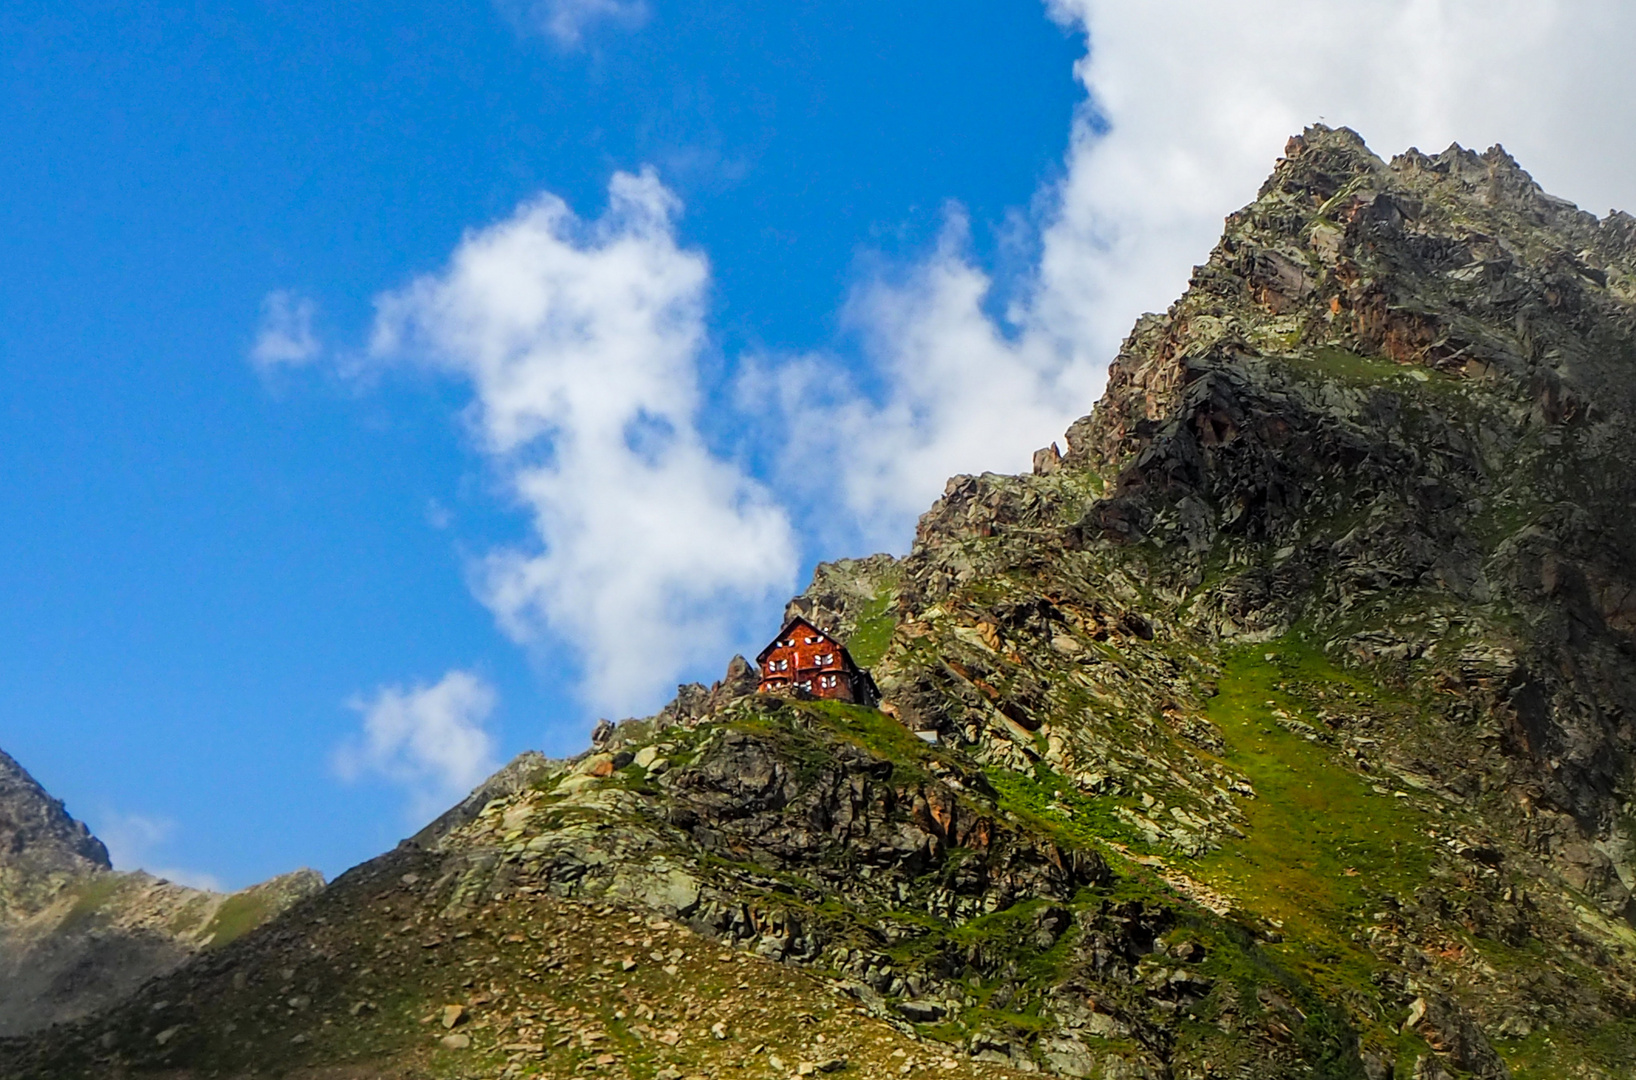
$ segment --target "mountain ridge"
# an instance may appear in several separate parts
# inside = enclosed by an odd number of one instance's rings
[[[143,872],[115,872],[104,844],[10,756],[0,750],[0,1035],[17,1035],[78,1018],[125,999],[146,981],[175,969],[200,950],[226,943],[323,885],[323,879],[313,871],[296,871],[230,895],[178,885]]]
[[[27,895],[22,895],[23,878],[47,877],[56,874],[112,869],[107,850],[85,825],[69,815],[63,802],[51,796],[16,760],[0,750],[0,898],[8,906],[0,909],[0,918],[9,913],[9,905],[29,903]]]
[[[0,1048],[0,1076],[559,1076],[1013,1075],[1043,1071],[1095,1080],[1312,1077],[1418,1080],[1625,1076],[1636,1070],[1636,782],[1630,753],[1636,734],[1636,543],[1625,521],[1636,497],[1636,220],[1594,217],[1544,193],[1501,148],[1378,159],[1352,131],[1315,125],[1301,133],[1166,314],[1143,316],[1118,354],[1103,398],[1027,476],[956,476],[920,522],[910,554],[825,564],[788,608],[842,635],[882,689],[880,710],[760,695],[742,658],[716,686],[686,685],[659,715],[598,730],[593,747],[568,762],[525,756],[414,838],[103,1013]]]

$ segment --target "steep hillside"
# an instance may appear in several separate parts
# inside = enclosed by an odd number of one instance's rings
[[[1314,126],[1297,139],[1168,314],[1142,319],[1112,368],[1106,397],[1024,476],[957,477],[922,521],[912,554],[828,564],[790,608],[844,635],[885,694],[880,710],[764,697],[741,659],[715,687],[687,686],[658,717],[618,725],[572,763],[526,757],[422,833],[251,934],[149,985],[119,1008],[0,1050],[4,1077],[144,1075],[780,1077],[793,1074],[995,1076],[1042,1070],[1080,1078],[1613,1078],[1636,1074],[1636,859],[1631,746],[1636,705],[1636,461],[1636,219],[1597,219],[1545,194],[1500,150],[1375,158],[1352,132]]]
[[[49,795],[15,760],[0,750],[0,919],[8,920],[39,906],[61,879],[111,869],[107,849],[83,825],[68,814],[63,804]]]
[[[322,879],[312,871],[293,873],[229,896],[185,887],[141,873],[113,872],[106,848],[12,758],[0,751],[0,1035],[16,1035],[79,1017],[124,999],[148,979],[172,970],[201,949],[222,945],[323,886]]]

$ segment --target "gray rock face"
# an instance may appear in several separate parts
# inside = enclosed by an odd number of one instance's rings
[[[10,756],[0,750],[0,870],[15,867],[37,873],[86,871],[112,868],[106,848],[83,824],[70,816],[61,801],[53,798]]]
[[[1351,132],[1316,127],[1294,140],[1257,202],[1229,218],[1227,234],[1171,313],[1138,325],[1113,368],[1105,401],[1070,431],[1068,462],[1100,471],[1114,487],[1069,530],[1072,545],[1162,543],[1196,576],[1229,551],[1260,545],[1283,556],[1243,567],[1194,607],[1194,619],[1221,636],[1275,636],[1301,620],[1345,634],[1328,647],[1367,663],[1411,664],[1429,654],[1442,626],[1461,625],[1480,649],[1505,641],[1510,651],[1501,666],[1450,675],[1495,722],[1537,805],[1555,815],[1524,827],[1551,834],[1564,867],[1617,914],[1632,906],[1624,827],[1636,733],[1624,719],[1636,712],[1636,533],[1628,526],[1636,491],[1636,259],[1625,214],[1600,220],[1544,193],[1499,147],[1480,155],[1454,146],[1434,158],[1412,151],[1384,164]],[[1359,618],[1390,596],[1419,609],[1395,620]]]
[[[524,751],[474,789],[468,796],[416,833],[408,842],[413,845],[426,846],[433,844],[453,830],[475,819],[478,813],[492,800],[513,794],[523,789],[536,776],[550,771],[555,763],[536,751]]]

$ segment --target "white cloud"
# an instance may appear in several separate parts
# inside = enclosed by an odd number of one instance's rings
[[[1091,53],[1075,70],[1105,128],[1084,111],[1074,126],[1066,179],[1057,192],[1059,211],[1047,228],[1032,321],[1088,363],[1107,360],[1139,311],[1163,309],[1184,288],[1189,270],[1212,248],[1227,213],[1250,201],[1289,137],[1317,119],[1356,129],[1386,158],[1415,144],[1433,154],[1455,141],[1480,149],[1500,141],[1554,193],[1584,201],[1601,212],[1636,195],[1630,177],[1635,160],[1636,76],[1623,58],[1636,36],[1636,9],[1620,3],[1517,0],[1354,0],[1345,4],[1304,0],[1187,0],[1125,5],[1101,0],[1052,0],[1055,13],[1087,28]]]
[[[650,14],[646,0],[496,0],[502,13],[522,30],[545,34],[563,46],[572,48],[581,44],[586,30],[598,23],[612,23],[629,27],[640,26]]]
[[[696,423],[701,398],[696,363],[706,343],[703,308],[709,273],[704,256],[678,247],[671,222],[679,204],[651,173],[614,175],[607,212],[597,222],[582,221],[559,199],[547,194],[521,207],[510,219],[466,236],[444,270],[380,298],[372,351],[377,357],[412,357],[470,380],[476,392],[470,418],[486,452],[533,521],[532,544],[490,554],[476,571],[477,589],[507,632],[520,642],[565,641],[580,652],[590,703],[613,712],[655,706],[688,664],[719,657],[738,613],[787,591],[794,580],[794,543],[786,517],[764,489],[707,448]]]
[[[821,528],[833,505],[831,462],[839,465],[840,494],[858,534],[875,546],[900,547],[912,523],[956,472],[1027,468],[1030,453],[1080,413],[1098,389],[1100,370],[1067,364],[1064,355],[1038,334],[1009,337],[982,309],[990,278],[969,261],[964,220],[955,211],[935,252],[898,281],[870,281],[850,301],[845,319],[863,335],[866,354],[885,390],[878,401],[868,401],[834,378],[844,367],[830,357],[808,357],[769,368],[756,365],[742,387],[746,409],[772,403],[788,424],[782,467],[789,487],[804,488]]]
[[[1252,198],[1289,136],[1314,119],[1356,127],[1380,153],[1504,142],[1549,189],[1599,210],[1636,203],[1636,70],[1622,55],[1636,35],[1636,8],[1601,0],[1259,0],[1114,3],[1110,0],[1048,0],[1054,16],[1086,29],[1091,51],[1074,69],[1088,100],[1074,120],[1064,175],[1035,201],[1040,257],[1022,280],[1005,282],[1010,307],[997,319],[990,272],[973,260],[958,209],[936,249],[916,265],[861,283],[845,312],[871,363],[868,395],[847,382],[851,366],[831,355],[762,359],[741,383],[746,423],[766,424],[767,446],[785,448],[778,494],[805,492],[813,527],[897,548],[952,472],[1027,469],[1029,454],[1090,409],[1119,342],[1143,310],[1164,310],[1217,240],[1224,215]],[[550,194],[523,205],[511,218],[466,235],[443,270],[380,297],[371,353],[376,360],[411,358],[471,381],[473,430],[496,471],[531,519],[530,542],[479,560],[473,585],[508,633],[523,643],[566,642],[582,656],[589,702],[614,713],[651,707],[690,664],[719,657],[739,616],[793,585],[795,546],[785,510],[738,466],[712,453],[698,429],[708,263],[675,240],[676,200],[651,173],[614,176],[606,214],[587,222]],[[503,8],[569,46],[597,19],[638,22],[647,9],[632,0],[501,0]],[[256,359],[264,365],[300,363],[318,356],[311,302],[281,292],[269,296]],[[834,484],[851,525],[843,531],[828,520]]]
[[[298,367],[319,358],[322,348],[312,326],[316,310],[315,303],[288,290],[275,290],[264,297],[258,331],[249,356],[257,367],[266,370],[282,365]]]
[[[470,672],[451,670],[435,685],[416,684],[411,687],[381,687],[371,699],[355,698],[348,705],[362,716],[362,732],[346,741],[335,753],[332,764],[343,779],[354,780],[366,774],[379,775],[405,787],[411,795],[410,815],[417,822],[460,799],[495,770],[494,740],[484,726],[496,703],[496,693],[485,681]]]
[[[166,845],[175,834],[176,828],[174,821],[144,815],[109,812],[100,816],[96,834],[107,848],[114,868],[125,871],[142,869],[156,876],[188,887],[216,892],[226,891],[222,881],[213,874],[155,865],[155,852]]]
[[[1075,68],[1090,102],[1075,118],[1064,180],[1044,194],[1040,260],[1002,324],[984,312],[992,281],[964,249],[957,214],[949,238],[901,280],[864,283],[850,310],[871,346],[882,389],[872,400],[847,391],[813,394],[830,362],[807,357],[757,371],[748,389],[781,404],[800,453],[822,445],[843,468],[846,499],[857,529],[879,542],[902,545],[914,519],[955,471],[1027,469],[1028,455],[1090,409],[1119,343],[1142,311],[1168,307],[1218,238],[1225,214],[1250,201],[1289,137],[1316,119],[1357,129],[1386,157],[1415,144],[1433,153],[1454,141],[1481,148],[1500,141],[1550,190],[1600,210],[1636,203],[1636,70],[1622,56],[1636,38],[1636,8],[1617,3],[1453,0],[1265,0],[1116,3],[1111,0],[1051,0],[1052,14],[1088,30],[1090,52]]]

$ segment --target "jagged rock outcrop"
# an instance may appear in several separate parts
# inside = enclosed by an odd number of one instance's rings
[[[1384,165],[1350,132],[1316,128],[1295,139],[1256,203],[1229,219],[1226,237],[1168,317],[1140,325],[1113,368],[1104,405],[1069,432],[1070,463],[1100,471],[1113,487],[1075,526],[1075,542],[1155,540],[1181,561],[1180,583],[1258,545],[1276,557],[1239,570],[1194,608],[1215,633],[1277,635],[1303,619],[1356,658],[1437,666],[1473,709],[1500,726],[1503,753],[1484,770],[1528,798],[1531,813],[1513,823],[1534,845],[1557,849],[1564,870],[1615,914],[1629,909],[1636,870],[1623,820],[1632,792],[1636,657],[1636,538],[1627,521],[1636,499],[1636,453],[1627,435],[1636,413],[1636,259],[1624,214],[1601,220],[1543,192],[1500,148],[1481,155],[1455,147],[1434,158],[1412,151]],[[1469,643],[1463,656],[1435,648],[1452,631]],[[1448,742],[1450,772],[1463,765],[1470,748]]]
[[[1280,699],[1248,704],[1284,730],[1347,755],[1360,771],[1433,796],[1415,804],[1459,822],[1445,848],[1427,867],[1412,905],[1384,892],[1385,907],[1415,912],[1421,952],[1375,927],[1375,959],[1416,969],[1415,986],[1451,990],[1511,1036],[1574,1015],[1583,1032],[1616,1022],[1631,1002],[1632,806],[1636,647],[1628,611],[1636,541],[1625,520],[1636,499],[1636,453],[1626,433],[1636,417],[1636,271],[1625,214],[1600,220],[1542,192],[1501,149],[1377,159],[1352,132],[1318,127],[1295,139],[1255,202],[1229,218],[1223,240],[1168,314],[1142,318],[1112,368],[1104,401],[1067,433],[1068,454],[1027,478],[958,477],[923,523],[900,577],[901,648],[879,675],[889,702],[933,720],[987,760],[1061,768],[1090,792],[1131,791],[1189,817],[1171,821],[1128,807],[1145,836],[1194,855],[1228,840],[1241,824],[1209,797],[1208,761],[1235,741],[1222,727],[1224,683],[1259,682]],[[1479,940],[1551,942],[1557,951],[1526,978],[1480,978],[1427,958],[1428,929],[1455,913]],[[1472,1065],[1451,1049],[1424,1066],[1501,1075],[1504,1065]],[[1565,973],[1589,956],[1597,991],[1569,991]]]
[[[83,824],[69,816],[62,801],[53,798],[10,756],[0,750],[0,868],[26,866],[34,873],[59,871],[72,872],[111,868],[106,848]]]

